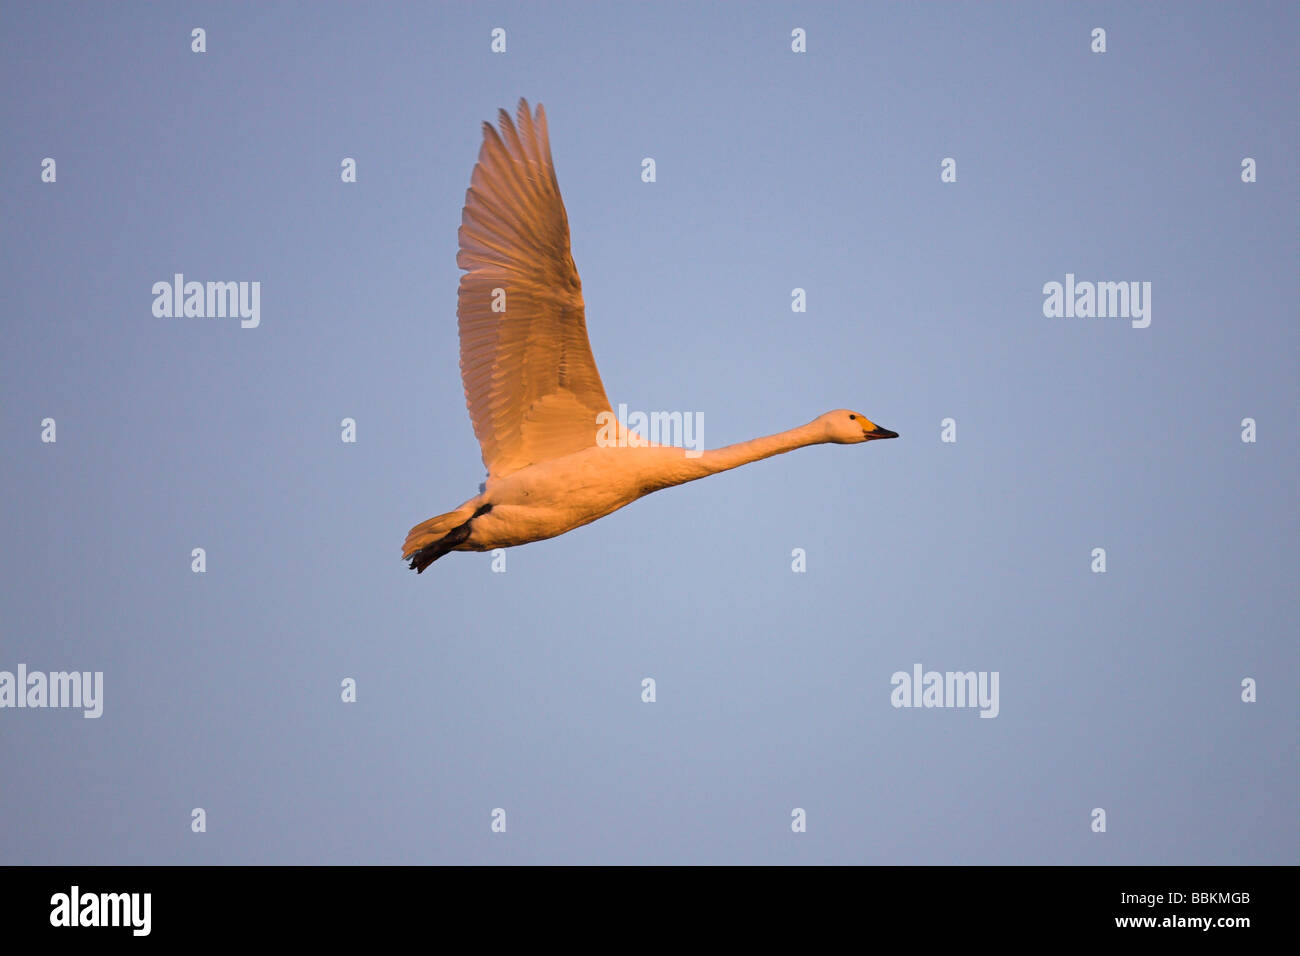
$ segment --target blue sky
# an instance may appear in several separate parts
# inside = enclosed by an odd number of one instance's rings
[[[0,861],[14,863],[1295,863],[1297,844],[1296,456],[1287,424],[1297,409],[1295,5],[603,4],[12,5],[0,36],[0,237],[6,294],[0,388],[5,504],[0,510],[0,669],[103,671],[105,713],[0,708]],[[709,447],[790,428],[847,406],[902,434],[898,441],[806,449],[655,495],[570,535],[508,551],[505,574],[485,555],[452,554],[417,578],[397,558],[407,528],[472,496],[483,473],[456,366],[456,228],[484,122],[522,96],[545,106],[596,358],[613,403],[702,414]],[[261,282],[261,323],[153,316],[151,286],[179,272],[197,280]],[[999,672],[1000,712],[891,707],[891,674],[925,670]],[[1151,282],[1152,323],[1043,316],[1044,283],[1078,280]],[[357,159],[358,182],[340,182],[342,158]],[[206,29],[207,53],[190,52],[192,28]],[[506,53],[489,51],[492,28],[506,29]],[[807,30],[807,53],[790,51],[793,28]],[[357,421],[357,442],[340,441],[341,419]],[[1090,52],[1093,28],[1106,29],[1107,52]]]

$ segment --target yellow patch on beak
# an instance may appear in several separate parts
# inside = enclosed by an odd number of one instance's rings
[[[897,433],[891,430],[883,428],[862,416],[858,416],[864,430],[865,435],[871,439],[880,439],[895,438],[899,437]]]

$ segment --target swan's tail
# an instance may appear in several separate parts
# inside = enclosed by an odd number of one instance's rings
[[[410,530],[403,546],[403,560],[409,560],[409,567],[419,573],[439,558],[455,549],[469,537],[471,521],[492,508],[488,504],[476,509],[472,500],[451,512],[436,516],[417,525]]]

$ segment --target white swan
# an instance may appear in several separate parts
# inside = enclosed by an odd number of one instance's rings
[[[618,442],[597,441],[612,414],[587,338],[580,280],[570,253],[568,222],[553,168],[544,110],[539,104],[535,117],[521,98],[515,122],[501,109],[498,130],[484,122],[484,139],[463,208],[457,263],[463,269],[458,298],[460,365],[469,412],[489,475],[481,492],[452,511],[421,522],[409,531],[401,553],[417,573],[449,551],[488,551],[553,537],[601,518],[646,494],[808,445],[826,443],[851,444],[898,436],[855,412],[837,409],[789,431],[688,456],[684,448],[629,441],[620,424]]]

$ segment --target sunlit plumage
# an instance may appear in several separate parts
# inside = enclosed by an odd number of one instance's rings
[[[545,113],[539,104],[535,116],[521,99],[515,120],[500,110],[499,129],[484,123],[484,139],[463,210],[457,262],[463,270],[458,299],[461,370],[468,409],[489,475],[482,492],[451,511],[412,527],[403,546],[403,557],[418,572],[449,551],[486,551],[553,537],[598,519],[649,493],[811,444],[830,442],[848,444],[898,436],[848,409],[829,412],[799,428],[692,456],[679,447],[627,441],[627,434],[619,424],[620,441],[598,443],[602,423],[613,415],[588,342],[580,279],[570,253],[568,222],[552,164]]]

